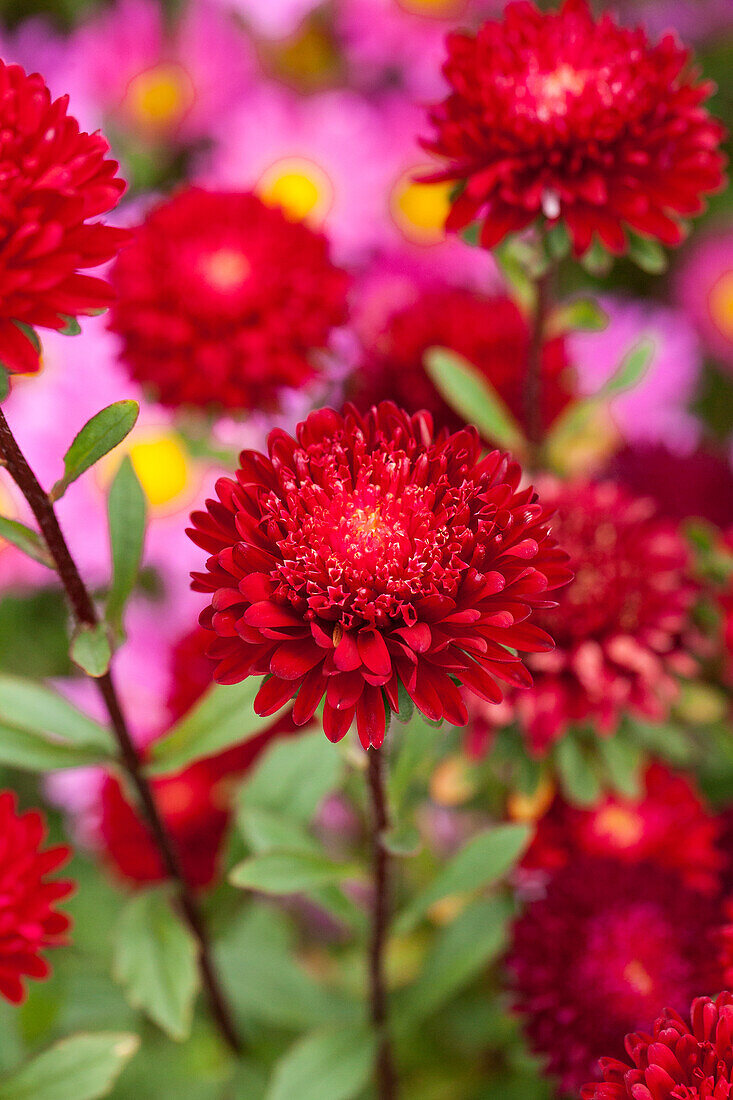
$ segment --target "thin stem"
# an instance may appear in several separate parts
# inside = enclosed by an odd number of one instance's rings
[[[371,916],[371,938],[369,952],[369,965],[371,1004],[371,1019],[378,1038],[377,1058],[375,1067],[379,1100],[394,1100],[397,1096],[397,1081],[392,1056],[388,1027],[388,1005],[384,969],[384,961],[389,921],[389,854],[381,839],[389,824],[384,778],[383,751],[371,748],[368,752],[368,779],[372,812],[372,848],[374,891]]]
[[[542,378],[542,368],[543,350],[548,316],[551,306],[552,269],[549,268],[535,280],[535,299],[529,343],[525,392],[525,416],[527,428],[527,435],[535,460],[541,450],[544,436]]]
[[[197,943],[202,979],[214,1018],[225,1041],[236,1054],[242,1053],[242,1045],[235,1028],[230,1010],[214,969],[210,942],[198,902],[185,877],[175,845],[162,819],[143,771],[140,758],[132,740],[111,672],[95,679],[108,713],[111,727],[118,745],[121,762],[137,795],[143,816],[168,877],[176,883],[180,909]],[[55,565],[77,625],[95,626],[99,621],[97,611],[68,548],[53,507],[20,449],[0,408],[0,460],[8,470],[33,512]]]

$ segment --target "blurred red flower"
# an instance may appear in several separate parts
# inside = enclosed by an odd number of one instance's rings
[[[613,1057],[603,1057],[600,1062],[603,1082],[586,1084],[581,1093],[583,1100],[690,1100],[726,1100],[733,1092],[733,994],[724,990],[713,1000],[702,996],[692,1002],[689,1021],[667,1007],[655,1021],[650,1031],[627,1035],[625,1045],[630,1064]]]
[[[63,331],[69,324],[69,319],[106,308],[114,295],[105,280],[80,273],[80,269],[93,268],[111,259],[128,238],[128,231],[89,221],[113,209],[126,187],[116,175],[118,164],[105,156],[110,146],[100,134],[81,133],[76,119],[67,114],[68,95],[53,101],[41,75],[27,75],[21,67],[0,62],[0,126],[3,133],[0,178],[0,362],[9,372],[26,373],[38,371],[39,363],[33,325]]]
[[[623,1035],[634,1028],[648,1026],[663,1005],[682,1011],[699,990],[720,988],[721,976],[712,941],[721,917],[717,901],[683,885],[679,876],[654,864],[579,857],[552,877],[545,896],[531,903],[515,925],[508,963],[517,1007],[535,1052],[547,1056],[549,1073],[558,1078],[563,1091],[574,1092],[594,1074],[598,1058],[605,1054],[623,1055]],[[634,1100],[647,1095],[634,1093]]]
[[[23,978],[42,979],[49,977],[50,969],[41,952],[49,948],[63,946],[67,941],[70,919],[55,909],[56,903],[73,892],[74,884],[66,880],[49,880],[48,876],[68,860],[71,851],[63,845],[41,850],[45,829],[41,815],[36,811],[18,814],[14,792],[0,792],[0,995],[12,1003],[21,1003],[25,995]]]
[[[522,230],[542,214],[549,223],[564,222],[578,256],[587,251],[594,235],[613,253],[623,253],[628,246],[624,226],[668,245],[678,245],[683,237],[682,219],[702,212],[701,195],[721,187],[723,158],[718,148],[725,131],[701,106],[714,89],[710,82],[699,82],[689,67],[689,53],[669,34],[653,46],[642,29],[621,28],[608,13],[595,21],[586,0],[566,0],[558,12],[542,12],[535,4],[523,1],[508,4],[502,20],[485,22],[476,35],[454,34],[448,37],[448,57],[443,70],[451,90],[445,100],[430,111],[435,137],[424,146],[448,163],[433,179],[458,181],[462,186],[452,205],[447,227],[458,231],[480,218],[482,246],[492,248],[509,232]]]
[[[155,207],[138,230],[132,244],[120,255],[111,277],[118,294],[109,326],[123,338],[123,358],[133,378],[149,387],[162,405],[242,410],[273,406],[282,387],[300,387],[316,373],[312,353],[326,346],[332,329],[346,320],[347,275],[330,263],[327,239],[302,223],[290,221],[281,209],[267,206],[252,193],[226,193],[187,188]]]
[[[530,621],[536,609],[555,606],[547,592],[567,582],[566,556],[549,536],[545,514],[532,488],[520,489],[521,468],[498,451],[483,457],[476,429],[434,436],[429,413],[408,414],[385,402],[362,416],[348,405],[342,416],[328,408],[312,413],[292,437],[280,429],[270,433],[267,455],[243,451],[235,480],[221,478],[216,487],[218,499],[192,516],[191,539],[211,554],[204,572],[194,574],[194,589],[212,594],[201,624],[219,634],[209,652],[217,661],[216,681],[233,684],[251,675],[267,675],[254,704],[258,714],[272,714],[294,697],[293,719],[299,724],[310,720],[325,693],[324,730],[331,741],[342,739],[355,719],[363,747],[383,744],[387,708],[399,712],[401,688],[428,718],[464,725],[468,713],[455,681],[491,702],[503,697],[496,679],[524,687],[531,683],[519,653],[552,649],[552,639]]]
[[[524,422],[524,388],[530,338],[529,326],[516,304],[506,295],[485,296],[469,290],[444,285],[428,288],[419,293],[414,302],[392,313],[380,331],[374,334],[372,344],[364,347],[364,359],[355,378],[355,403],[363,410],[384,399],[392,399],[411,414],[425,408],[432,414],[436,427],[457,431],[464,423],[439,394],[424,367],[425,354],[431,347],[443,347],[459,353],[478,369],[492,385],[520,423]],[[547,428],[572,397],[569,361],[564,341],[557,336],[545,344],[543,354],[543,421]]]

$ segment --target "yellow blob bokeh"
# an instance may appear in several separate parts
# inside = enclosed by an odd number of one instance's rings
[[[275,163],[262,175],[257,188],[259,195],[268,205],[281,207],[292,219],[318,225],[322,224],[332,206],[334,194],[333,186],[326,172],[314,162],[301,158],[286,158]]]

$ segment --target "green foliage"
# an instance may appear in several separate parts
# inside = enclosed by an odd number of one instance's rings
[[[135,1053],[140,1043],[136,1035],[123,1033],[101,1033],[97,1034],[81,1034],[63,1040],[25,1065],[0,1085],[0,1100],[94,1100],[106,1096],[127,1062]]]
[[[0,516],[0,538],[4,539],[14,545],[29,557],[50,569],[55,570],[55,564],[41,535],[24,524],[17,521]]]
[[[0,674],[0,763],[19,768],[37,771],[108,762],[114,759],[114,747],[108,731],[78,710],[56,692],[39,684],[8,674]]]
[[[2,403],[8,396],[10,392],[10,373],[0,362],[0,403]]]
[[[384,847],[391,854],[398,857],[413,856],[418,854],[422,846],[420,834],[416,827],[403,823],[392,827],[382,835],[381,840]]]
[[[112,656],[111,641],[106,623],[102,622],[93,625],[81,624],[74,631],[70,645],[70,656],[73,662],[83,671],[93,678],[98,678],[105,675],[109,669]]]
[[[143,1011],[174,1040],[184,1040],[190,1033],[194,1002],[199,984],[196,943],[191,933],[171,907],[168,888],[159,888],[141,892],[128,901],[118,923],[114,957],[114,973],[131,1005]]]
[[[108,499],[108,520],[113,569],[112,580],[106,603],[106,621],[117,636],[122,635],[122,619],[126,604],[135,587],[142,559],[146,517],[146,498],[129,456],[125,456],[110,488]]]
[[[30,592],[5,591],[0,602],[0,671],[13,673],[34,679],[70,675],[75,671],[68,654],[68,611],[62,593],[56,588],[40,588]]]
[[[568,801],[578,806],[590,806],[598,800],[603,790],[596,760],[591,750],[584,745],[571,734],[567,734],[555,746],[553,756],[563,794]]]
[[[242,787],[240,793],[240,804],[248,808],[255,807],[281,813],[290,819],[303,823],[309,822],[324,798],[339,786],[343,770],[343,764],[339,753],[319,729],[281,742],[272,746],[259,762]]]
[[[642,237],[634,233],[629,233],[629,257],[639,268],[647,274],[657,275],[666,272],[668,265],[667,253],[657,241]]]
[[[352,865],[337,863],[318,854],[306,851],[273,850],[250,858],[237,865],[230,874],[230,881],[236,887],[276,895],[287,895],[308,891],[316,887],[340,882],[347,878],[358,876],[359,870]]]
[[[561,334],[576,331],[595,332],[602,331],[608,326],[608,317],[593,298],[576,298],[556,308],[551,317],[548,335]]]
[[[487,378],[462,356],[448,349],[436,347],[428,350],[425,356],[425,369],[444,399],[467,423],[475,425],[484,438],[500,446],[516,452],[523,452],[526,448],[526,441],[522,431],[514,417]]]
[[[116,402],[97,413],[84,425],[74,439],[64,457],[64,475],[53,487],[49,495],[52,501],[57,501],[63,496],[68,486],[118,445],[129,434],[137,420],[140,409],[136,401],[124,400]]]
[[[266,1100],[355,1100],[370,1078],[376,1043],[374,1035],[364,1027],[358,1028],[343,1028],[314,1032],[299,1040],[277,1064],[266,1094]]]

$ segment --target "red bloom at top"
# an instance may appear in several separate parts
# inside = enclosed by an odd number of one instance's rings
[[[714,88],[709,82],[699,82],[688,67],[689,55],[670,34],[653,46],[643,30],[622,28],[606,13],[596,23],[585,0],[566,0],[558,12],[543,13],[533,4],[524,0],[508,4],[502,21],[486,22],[475,36],[455,34],[448,37],[448,58],[442,70],[450,86],[449,96],[430,113],[436,136],[424,146],[448,162],[435,179],[459,181],[463,186],[453,203],[447,226],[458,231],[480,218],[482,246],[492,248],[510,232],[522,230],[542,214],[550,223],[565,222],[577,256],[589,249],[594,233],[611,252],[624,253],[627,243],[624,226],[668,245],[678,245],[683,237],[682,220],[703,210],[701,195],[721,187],[723,158],[718,149],[724,130],[701,106]]]
[[[325,693],[324,730],[333,742],[345,736],[355,716],[362,745],[382,745],[388,708],[398,713],[401,685],[427,718],[464,725],[468,715],[456,681],[491,702],[503,697],[496,680],[526,687],[532,682],[517,652],[552,649],[551,637],[528,620],[535,609],[556,606],[547,593],[570,578],[533,489],[519,489],[519,466],[497,451],[483,458],[476,429],[434,436],[429,413],[408,414],[385,402],[362,416],[348,405],[342,416],[328,408],[311,414],[292,437],[278,429],[269,436],[269,456],[243,451],[235,480],[223,478],[216,485],[218,500],[207,502],[207,511],[194,513],[191,538],[211,554],[205,572],[194,574],[194,589],[212,594],[201,621],[220,635],[209,652],[218,662],[216,681],[231,684],[251,675],[268,675],[254,703],[258,714],[272,714],[294,696],[293,721],[308,722]]]
[[[432,414],[437,427],[445,426],[454,432],[464,425],[461,419],[446,403],[433,384],[424,366],[425,353],[432,347],[444,347],[459,353],[483,374],[519,421],[524,422],[524,389],[530,337],[528,324],[516,304],[506,295],[484,296],[469,290],[446,285],[429,287],[417,294],[413,302],[394,312],[364,346],[364,362],[357,373],[355,402],[361,409],[390,398],[410,413],[426,408]],[[563,338],[556,337],[545,342],[542,360],[543,423],[548,426],[571,399],[569,358]]]
[[[528,661],[535,685],[533,692],[516,695],[515,710],[535,752],[541,753],[573,724],[591,724],[600,735],[613,733],[625,711],[656,720],[664,719],[678,690],[674,674],[694,673],[693,660],[683,651],[682,636],[690,623],[689,616],[695,593],[687,547],[674,524],[659,517],[649,499],[634,498],[612,482],[548,484],[542,488],[543,500],[556,511],[552,530],[568,553],[576,575],[564,598],[562,611],[543,613],[536,619],[557,641],[553,653],[533,655]]]
[[[326,345],[332,328],[346,321],[347,275],[330,263],[327,239],[300,222],[291,222],[281,209],[267,206],[255,194],[210,192],[189,187],[154,208],[137,232],[133,244],[120,255],[111,277],[119,295],[111,315],[111,328],[122,336],[124,359],[133,378],[150,387],[158,401],[171,407],[194,406],[241,410],[273,405],[281,387],[299,387],[316,373],[311,355]]]
[[[45,949],[65,945],[70,924],[69,918],[55,909],[56,903],[70,894],[75,886],[71,881],[48,880],[48,875],[66,862],[70,854],[69,848],[62,846],[41,850],[45,830],[42,816],[38,812],[18,813],[13,792],[2,792],[0,796],[0,995],[12,1003],[21,1003],[25,995],[23,978],[44,979],[50,975],[50,969],[42,954]]]
[[[102,135],[80,132],[77,120],[67,114],[68,96],[53,101],[41,75],[27,75],[20,66],[0,63],[0,360],[10,372],[28,373],[39,369],[36,342],[28,327],[39,326],[62,331],[72,318],[108,307],[113,296],[105,280],[79,273],[112,259],[128,236],[126,231],[91,221],[115,207],[126,186],[116,175],[119,164],[105,157],[109,147]]]
[[[603,1082],[587,1084],[580,1093],[584,1100],[684,1100],[727,1100],[733,1093],[733,994],[724,990],[713,1000],[702,996],[692,1002],[689,1022],[675,1011],[666,1008],[655,1022],[650,1033],[644,1032],[627,1035],[625,1045],[630,1063],[607,1057],[600,1059]]]

